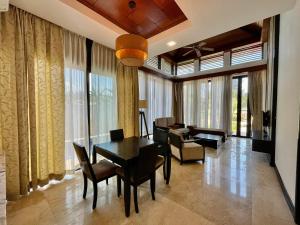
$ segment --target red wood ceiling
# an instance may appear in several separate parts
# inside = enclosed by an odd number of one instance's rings
[[[138,34],[146,38],[151,37],[172,27],[188,19],[187,18],[179,7],[174,0],[136,0],[136,8],[132,9],[129,8],[128,5],[129,0],[77,0],[99,14],[112,22],[123,29],[130,33]]]

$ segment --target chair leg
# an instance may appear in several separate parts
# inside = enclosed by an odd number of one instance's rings
[[[134,186],[134,201],[135,209],[136,213],[139,213],[138,203],[137,194],[137,186]]]
[[[167,160],[167,157],[164,157],[163,170],[164,180],[168,179],[167,178],[167,174],[166,170],[167,168],[166,164]]]
[[[151,191],[152,199],[155,200],[155,184],[156,174],[155,171],[151,177],[150,182],[150,187]]]
[[[83,173],[84,184],[83,193],[83,199],[87,198],[86,197],[87,189],[88,181],[87,180],[87,176]]]
[[[118,196],[119,198],[121,194],[121,178],[118,174],[117,176],[117,190],[118,194],[117,192]]]
[[[97,182],[93,182],[94,195],[93,198],[93,209],[97,208],[96,207],[97,201],[97,196],[98,192],[97,187]]]
[[[108,177],[106,180],[106,185],[108,185]]]

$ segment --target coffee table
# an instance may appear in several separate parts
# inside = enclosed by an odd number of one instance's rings
[[[218,135],[206,134],[204,134],[201,133],[194,136],[193,136],[196,141],[195,142],[204,146],[205,147],[210,147],[216,149],[219,147],[222,141],[222,136]]]

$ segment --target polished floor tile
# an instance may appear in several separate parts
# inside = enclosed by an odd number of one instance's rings
[[[199,163],[192,163],[181,165],[174,158],[172,162],[172,171],[170,185],[164,185],[161,168],[157,173],[156,192],[156,200],[152,201],[148,182],[139,187],[139,199],[140,214],[134,212],[133,198],[131,202],[131,214],[129,218],[125,218],[123,198],[117,198],[116,178],[110,179],[108,187],[104,181],[98,185],[98,202],[96,210],[92,210],[92,186],[90,182],[86,200],[82,200],[82,192],[83,184],[80,172],[66,178],[61,182],[51,184],[44,188],[7,205],[7,220],[0,223],[11,225],[36,225],[55,224],[60,225],[91,224],[150,224],[174,225],[179,224],[189,225],[193,224],[208,225],[212,224],[233,225],[237,224],[248,225],[287,225],[294,224],[293,219],[281,191],[274,169],[269,166],[266,154],[251,151],[251,139],[231,138],[217,150],[207,149],[206,160],[205,164]]]

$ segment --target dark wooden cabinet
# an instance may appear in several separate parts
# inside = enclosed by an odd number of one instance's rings
[[[255,131],[254,133],[253,131],[252,142],[252,150],[254,151],[266,153],[271,153],[272,143],[271,139],[268,134],[266,137],[263,133],[264,132],[259,132]]]

